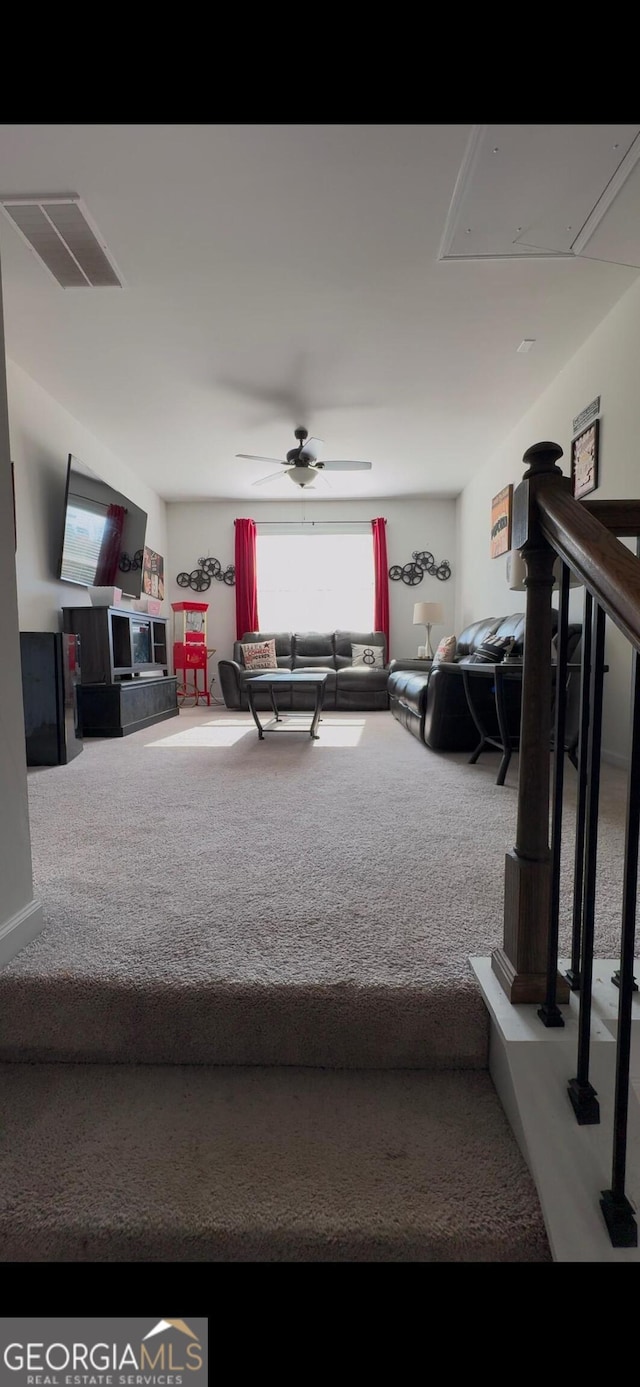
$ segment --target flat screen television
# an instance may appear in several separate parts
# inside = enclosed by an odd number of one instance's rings
[[[117,491],[71,453],[68,459],[64,514],[64,529],[59,574],[59,579],[83,586],[114,586],[120,588],[125,596],[139,599],[142,589],[142,570],[147,521],[147,514],[123,494]]]

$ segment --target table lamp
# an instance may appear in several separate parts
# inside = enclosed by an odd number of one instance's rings
[[[507,553],[506,568],[507,585],[510,590],[521,591],[526,591],[526,567],[524,558],[519,550],[512,550]],[[553,584],[555,590],[560,586],[562,560],[559,555],[554,562],[553,575]],[[573,588],[582,586],[581,580],[570,569],[569,587]]]
[[[443,619],[443,608],[441,603],[431,602],[419,602],[414,604],[413,619],[413,624],[420,624],[425,626],[427,635],[426,645],[419,648],[418,653],[419,658],[434,659],[434,653],[431,646],[431,631],[432,625],[441,623]]]

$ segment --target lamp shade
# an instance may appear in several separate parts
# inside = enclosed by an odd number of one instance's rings
[[[507,555],[506,569],[507,585],[511,590],[520,591],[526,591],[526,568],[525,561],[520,551],[513,549]],[[562,564],[562,559],[558,556],[554,564],[553,575],[555,588],[559,587]],[[570,578],[569,582],[571,588],[582,586],[581,580],[570,569]]]
[[[507,585],[510,590],[521,591],[525,591],[526,565],[520,551],[516,549],[513,549],[507,553],[506,568]]]
[[[431,625],[441,623],[443,619],[443,607],[441,603],[433,602],[419,602],[414,604],[413,619],[413,624]]]

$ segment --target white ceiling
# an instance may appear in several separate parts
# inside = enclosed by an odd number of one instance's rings
[[[334,474],[315,494],[327,498],[458,493],[637,276],[640,176],[633,171],[581,256],[440,260],[454,192],[476,129],[466,125],[0,125],[0,195],[75,193],[82,198],[124,277],[125,289],[61,289],[9,224],[0,218],[7,353],[166,499],[205,497],[300,499],[286,477],[258,489],[251,484],[275,468],[234,458],[239,451],[283,458],[298,423],[325,441],[324,458],[371,459],[372,472]],[[549,131],[570,136],[577,158],[566,165],[571,194],[580,211],[604,191],[600,183],[633,142],[635,127],[601,126],[550,127],[502,126],[500,140],[511,147],[499,200],[500,216],[517,231],[522,188],[546,227],[558,186],[558,159],[549,161]],[[516,353],[523,338],[536,339],[531,353]],[[608,155],[623,129],[618,156]]]

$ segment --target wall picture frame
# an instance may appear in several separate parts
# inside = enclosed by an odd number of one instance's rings
[[[571,475],[573,495],[575,499],[579,499],[593,492],[598,487],[599,457],[599,419],[595,419],[571,441]]]
[[[165,596],[164,581],[164,561],[162,556],[145,546],[143,555],[142,574],[142,595],[163,601]]]
[[[504,487],[493,499],[491,506],[491,519],[490,552],[492,558],[498,557],[511,549],[512,500],[513,496],[513,484]]]
[[[14,549],[17,553],[17,519],[16,506],[15,483],[15,467],[13,461],[11,461],[11,478],[12,494],[13,516],[14,540]]]

